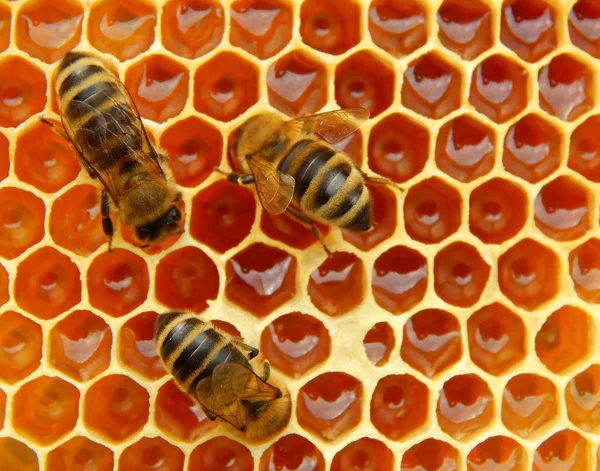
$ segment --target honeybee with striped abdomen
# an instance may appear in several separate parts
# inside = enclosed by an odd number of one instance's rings
[[[101,209],[103,230],[109,239],[109,251],[112,243],[113,225],[110,217],[111,201],[116,206],[122,223],[133,228],[135,237],[142,247],[157,243],[170,235],[181,233],[182,213],[181,193],[171,181],[167,157],[156,149],[150,142],[136,106],[126,88],[106,67],[99,59],[84,53],[70,52],[64,57],[59,66],[56,82],[56,90],[62,122],[66,135],[45,118],[41,119],[52,126],[55,131],[70,141],[77,151],[81,163],[92,178],[98,178],[103,186]]]
[[[370,115],[365,108],[351,108],[311,115],[287,121],[273,113],[265,113],[252,117],[235,132],[228,151],[236,173],[227,174],[228,180],[234,183],[255,183],[259,199],[264,209],[271,214],[279,214],[286,211],[293,217],[310,226],[316,236],[321,239],[312,221],[318,221],[354,231],[368,231],[372,224],[372,206],[370,194],[365,185],[365,181],[390,184],[386,179],[369,177],[362,172],[346,154],[337,150],[332,146],[354,132]],[[292,201],[298,206],[300,212],[289,205]]]
[[[196,315],[181,312],[172,312],[159,315],[155,327],[155,337],[158,354],[167,372],[171,374],[180,388],[197,400],[210,420],[220,419],[232,425],[237,429],[245,433],[249,440],[261,440],[272,435],[287,425],[291,412],[290,397],[288,391],[272,384],[269,363],[258,358],[258,350],[241,342],[220,331],[210,323],[201,321]]]

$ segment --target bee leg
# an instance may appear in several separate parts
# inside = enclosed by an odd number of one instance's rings
[[[232,342],[240,349],[248,351],[248,359],[252,359],[256,357],[259,353],[259,350],[256,348],[239,341],[235,340]]]
[[[331,252],[323,241],[322,236],[311,219],[293,209],[288,207],[286,211],[291,217],[310,229],[322,246],[328,256],[331,255]]]
[[[253,175],[247,174],[240,174],[233,172],[228,172],[224,171],[217,167],[215,167],[215,171],[222,174],[226,177],[227,181],[234,184],[250,184],[255,182]]]
[[[104,189],[102,192],[101,208],[102,224],[103,230],[105,234],[109,238],[108,245],[108,251],[111,252],[112,248],[112,239],[114,232],[112,221],[110,217],[110,204],[108,192]]]
[[[67,136],[64,131],[59,128],[52,122],[42,116],[40,119],[41,122],[49,126],[50,126],[51,130],[62,138],[70,142],[69,138]]]
[[[387,185],[392,186],[399,190],[400,191],[404,192],[406,190],[403,188],[399,185],[391,180],[387,178],[381,177],[376,177],[370,176],[362,172],[363,177],[367,183]]]
[[[268,361],[265,361],[264,364],[263,369],[263,373],[261,379],[263,379],[265,382],[268,381],[268,380],[270,376],[270,365]]]

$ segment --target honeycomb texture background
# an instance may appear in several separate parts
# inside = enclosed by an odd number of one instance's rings
[[[576,471],[600,469],[600,356],[599,352],[600,246],[598,194],[600,178],[600,116],[599,111],[600,5],[592,0],[372,0],[301,1],[271,0],[116,0],[112,1],[4,0],[0,5],[0,321],[0,470],[51,470],[363,470]],[[73,47],[101,54],[127,84],[154,139],[170,153],[172,170],[185,195],[187,233],[157,249],[143,251],[129,244],[130,234],[118,230],[113,253],[107,254],[99,216],[99,190],[80,168],[71,147],[38,122],[41,113],[52,117],[56,107],[52,84],[58,60]],[[264,216],[251,188],[231,186],[210,171],[215,164],[228,169],[225,147],[232,132],[254,113],[270,109],[292,116],[355,105],[369,108],[372,118],[357,133],[338,144],[366,170],[390,177],[407,191],[373,186],[376,227],[362,236],[329,229],[325,240],[336,252],[328,259],[309,231],[283,217]],[[213,423],[165,377],[152,348],[152,325],[158,311],[186,308],[259,346],[290,390],[294,404],[290,426],[265,444],[251,445],[230,430]]]

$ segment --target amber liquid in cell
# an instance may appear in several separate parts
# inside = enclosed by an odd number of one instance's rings
[[[281,438],[269,447],[260,458],[259,471],[270,471],[274,469],[278,471],[290,471],[294,470],[311,471],[325,471],[325,462],[322,453],[315,446],[315,445],[300,435],[292,434]]]
[[[79,436],[71,439],[49,452],[46,459],[46,471],[87,471],[88,467],[96,471],[113,471],[114,461],[112,452],[107,448],[84,437]]]
[[[464,59],[469,60],[474,58],[492,45],[491,18],[491,11],[485,3],[461,0],[448,0],[441,5],[437,15],[437,19],[440,29],[438,34],[443,45],[447,48],[457,53]]]
[[[46,80],[43,72],[20,57],[11,57],[3,60],[0,66],[0,126],[9,127],[16,127],[32,115],[41,111],[46,103]]]
[[[304,43],[317,50],[331,54],[341,54],[359,42],[360,38],[360,11],[357,5],[352,2],[346,1],[323,3],[316,0],[307,0],[302,6],[300,12],[300,33]]]
[[[392,471],[394,463],[394,456],[390,449],[381,442],[370,438],[363,438],[351,443],[334,456],[331,466],[330,471],[344,471],[348,470],[357,471]]]
[[[513,439],[502,436],[494,436],[481,443],[472,449],[467,458],[467,471],[523,471],[524,461],[524,455],[522,447]]]
[[[217,470],[221,469],[231,471],[252,471],[254,468],[254,462],[251,453],[244,445],[225,437],[217,437],[203,443],[192,452],[190,459],[189,469],[205,470]]]
[[[568,22],[569,31],[571,42],[578,47],[597,58],[600,57],[600,38],[597,33],[600,23],[600,5],[594,0],[579,0],[573,6],[569,13]]]
[[[380,322],[376,324],[368,331],[363,340],[363,346],[368,360],[375,366],[381,366],[387,363],[395,344],[395,339],[394,332],[390,325],[385,322]]]
[[[25,444],[10,437],[0,438],[0,466],[4,469],[8,469],[16,471],[39,471],[39,467],[38,458],[35,452]]]
[[[570,149],[568,162],[568,166],[582,175],[587,179],[594,182],[600,181],[600,136],[597,132],[598,126],[600,126],[600,119],[596,116],[591,116],[576,128],[572,134],[570,141]]]
[[[9,46],[10,40],[11,12],[9,6],[0,6],[0,51],[4,50]]]
[[[573,377],[567,385],[565,389],[565,397],[568,417],[573,424],[587,432],[597,433],[600,428],[600,365],[595,364]]]
[[[420,471],[424,470],[431,471],[459,471],[459,458],[457,450],[447,443],[432,439],[427,439],[415,445],[402,456],[401,471]]]
[[[40,363],[42,355],[42,331],[40,326],[32,321],[13,311],[9,311],[0,316],[0,378],[5,382],[12,384],[27,376],[37,369]]]
[[[261,209],[260,230],[272,239],[280,241],[291,247],[303,250],[318,242],[318,240],[310,228],[296,219],[285,213],[277,215],[272,215]],[[314,223],[317,229],[324,238],[329,231],[329,227],[320,223]]]
[[[538,447],[534,454],[532,471],[574,471],[591,469],[588,465],[588,446],[587,441],[576,432],[572,430],[564,430],[553,435]]]
[[[44,230],[45,205],[42,200],[33,194],[20,189],[7,187],[0,189],[0,256],[9,259],[13,259],[38,242],[43,238]]]

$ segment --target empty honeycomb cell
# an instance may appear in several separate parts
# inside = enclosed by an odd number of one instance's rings
[[[501,304],[493,303],[476,311],[468,320],[468,341],[471,360],[483,370],[493,375],[498,375],[502,374],[523,360],[525,356],[525,326],[523,320],[517,315]]]
[[[226,264],[226,277],[225,296],[232,302],[248,312],[260,317],[264,317],[294,297],[296,293],[296,275],[297,261],[293,256],[277,248],[271,247],[261,243],[254,243],[232,257]]]
[[[372,129],[369,136],[368,153],[369,167],[375,172],[396,182],[403,183],[417,175],[423,170],[429,154],[429,132],[425,127],[403,115],[394,113],[380,120]]]
[[[571,135],[568,162],[568,167],[579,173],[588,180],[595,182],[600,182],[600,135],[597,131],[600,125],[600,116],[596,115],[588,118],[577,127]]]
[[[427,386],[410,375],[389,375],[379,380],[374,390],[370,405],[370,419],[375,428],[382,434],[392,440],[401,440],[416,433],[427,421],[429,413],[428,409],[429,393]]]
[[[566,410],[570,421],[575,425],[586,432],[597,433],[600,429],[600,364],[594,364],[572,378],[567,385],[565,389]]]
[[[142,117],[161,123],[180,114],[184,107],[188,98],[189,76],[187,69],[176,61],[164,55],[152,55],[146,57],[128,68],[125,77],[124,83],[131,94]]]
[[[425,243],[431,244],[440,242],[457,231],[461,223],[461,215],[462,199],[460,193],[453,187],[436,177],[432,177],[413,186],[408,190],[404,202],[404,221],[407,234],[413,239]]]
[[[503,151],[503,166],[509,172],[531,183],[536,183],[545,178],[557,170],[560,164],[560,156],[561,134],[555,127],[540,116],[533,114],[527,114],[511,126],[506,134]]]
[[[2,5],[0,8],[0,51],[4,51],[8,47],[10,42],[11,20],[11,11],[9,5]]]
[[[82,256],[89,256],[108,241],[102,229],[100,201],[100,190],[96,187],[89,185],[79,185],[71,188],[53,201],[51,210],[49,227],[52,238],[56,244]]]
[[[377,56],[366,50],[362,50],[348,57],[336,67],[334,83],[335,89],[335,99],[338,106],[344,108],[362,107],[368,110],[372,119],[390,107],[393,101],[395,73],[388,62],[382,62]],[[310,2],[320,4],[322,3],[310,0],[303,3],[304,7]]]
[[[309,315],[296,312],[284,315],[277,318],[264,329],[261,335],[261,353],[270,363],[273,367],[296,379],[328,359],[331,352],[331,339],[328,331],[321,321]]]
[[[310,228],[304,223],[286,213],[275,215],[270,214],[261,209],[260,228],[263,233],[272,239],[282,242],[287,245],[294,248],[303,250],[318,242],[317,238]],[[319,223],[315,223],[316,228],[323,237],[329,232],[329,227]]]
[[[470,116],[465,114],[455,118],[442,126],[437,137],[435,157],[438,168],[457,180],[463,182],[469,182],[490,172],[494,164],[494,153],[495,135],[492,129]]]
[[[300,34],[305,44],[319,51],[337,55],[345,52],[358,44],[361,38],[360,18],[361,14],[359,5],[353,0],[343,0],[336,2],[321,2],[317,0],[307,0],[302,3],[300,11]]]
[[[328,372],[314,378],[307,383],[299,390],[298,395],[296,411],[298,423],[301,427],[328,442],[336,439],[358,426],[361,421],[361,414],[363,395],[363,387],[361,382],[352,376],[342,372]]]
[[[130,312],[144,302],[148,294],[149,284],[149,275],[146,263],[141,257],[123,249],[115,249],[111,252],[104,252],[97,256],[89,265],[87,276],[87,288],[91,305],[113,317],[120,317]]]
[[[255,219],[255,213],[256,205],[254,196],[251,190],[240,185],[233,185],[224,180],[220,180],[196,194],[192,200],[192,209],[190,219],[190,233],[195,239],[220,253],[224,253],[234,247],[238,247],[249,234]]]
[[[88,389],[85,396],[83,408],[84,423],[87,428],[114,442],[122,442],[141,430],[148,420],[149,408],[149,395],[146,389],[128,377],[118,374],[112,374],[101,378]]]
[[[464,441],[469,440],[476,434],[491,424],[494,419],[494,402],[492,394],[487,383],[475,374],[467,374],[455,376],[444,383],[439,395],[436,412],[439,425],[443,431],[457,440]]]
[[[567,305],[557,310],[551,314],[537,333],[535,339],[535,347],[537,355],[541,361],[550,371],[559,374],[591,355],[590,348],[593,344],[593,324],[588,314],[579,308]]]
[[[337,453],[333,458],[331,465],[330,471],[344,471],[348,470],[359,471],[392,471],[394,468],[394,456],[392,452],[386,445],[379,441],[371,438],[362,438],[349,444]]]
[[[524,438],[530,437],[544,426],[553,421],[557,415],[557,394],[556,387],[549,379],[533,374],[521,374],[511,378],[506,385],[503,394],[501,415],[504,425],[511,431]]]
[[[290,470],[315,471],[325,471],[325,461],[322,454],[316,446],[305,438],[296,434],[291,434],[282,437],[265,450],[260,459],[258,470],[263,471],[279,470],[284,471]]]
[[[596,58],[600,58],[600,38],[597,33],[600,26],[600,6],[593,0],[578,0],[573,6],[569,13],[568,20],[568,26],[571,43]]]
[[[184,461],[184,454],[180,449],[170,444],[161,437],[156,437],[152,438],[144,437],[124,450],[119,459],[119,470],[124,471],[147,471],[151,470],[168,471],[183,471]],[[202,469],[192,467],[190,469]]]
[[[0,307],[8,302],[10,298],[9,287],[9,277],[8,273],[2,264],[0,264]]]
[[[177,184],[189,188],[196,188],[211,175],[215,167],[220,164],[223,145],[223,139],[221,133],[213,126],[193,116],[192,116],[178,121],[171,125],[161,134],[160,145],[169,157],[169,164]]]
[[[567,54],[562,54],[555,57],[546,65],[540,69],[538,78],[540,107],[550,114],[566,121],[573,121],[593,107],[592,89],[593,72],[584,64]]]
[[[545,0],[504,0],[502,8],[500,40],[523,59],[530,62],[535,62],[557,47],[557,42],[556,13],[553,6]]]
[[[528,74],[526,69],[509,57],[499,54],[495,54],[484,59],[474,70],[470,86],[469,100],[475,109],[497,123],[502,123],[517,115],[527,106],[528,98]]]
[[[308,294],[313,304],[321,311],[332,316],[342,315],[352,310],[361,303],[364,298],[364,292],[365,276],[363,262],[354,254],[346,252],[334,252],[318,267],[311,274],[308,283]]]
[[[524,228],[528,214],[528,197],[524,190],[519,186],[507,180],[499,178],[493,178],[474,189],[470,194],[469,203],[469,228],[472,234],[486,244],[500,244],[516,236]]]
[[[367,332],[363,340],[363,346],[368,360],[375,366],[384,366],[388,361],[395,344],[395,336],[392,328],[387,322],[378,322]]]
[[[445,0],[437,12],[437,20],[439,27],[438,35],[443,45],[450,50],[455,52],[467,61],[473,59],[492,46],[494,39],[492,32],[492,12],[488,3],[482,1],[454,0]]]
[[[35,452],[25,444],[10,437],[2,437],[0,440],[0,468],[15,471],[39,471],[38,457]]]
[[[260,59],[265,59],[271,57],[285,47],[291,39],[292,35],[293,18],[292,5],[285,0],[237,0],[231,4],[230,11],[231,18],[230,41],[232,45],[239,47]]]
[[[533,464],[532,471],[570,471],[587,470],[592,468],[594,464],[589,462],[589,445],[586,439],[576,432],[568,429],[556,433],[540,444],[533,456]]]
[[[118,342],[119,358],[123,364],[147,378],[153,380],[159,379],[166,374],[158,356],[154,338],[154,327],[156,319],[158,315],[156,312],[144,312],[130,319],[120,328]]]
[[[190,443],[217,427],[218,422],[212,422],[206,416],[201,406],[187,394],[183,392],[175,385],[174,381],[170,380],[161,387],[158,392],[155,404],[155,422],[158,428],[180,440]]]
[[[192,451],[189,461],[189,470],[219,470],[221,469],[231,471],[252,471],[254,468],[254,461],[250,452],[245,446],[224,436],[220,436],[211,439],[198,446]]]
[[[588,302],[596,303],[600,302],[600,240],[596,239],[591,239],[574,249],[569,255],[570,274],[574,284],[575,291],[579,297]]]
[[[177,55],[190,59],[198,58],[212,50],[222,42],[225,21],[223,8],[219,0],[170,0],[163,7],[161,22],[162,42],[165,48]]]
[[[500,256],[498,263],[498,284],[503,294],[518,306],[528,310],[534,310],[555,297],[558,291],[559,265],[557,254],[548,248],[531,239],[524,239],[513,246]]]
[[[429,438],[413,446],[404,453],[401,464],[401,471],[458,471],[460,468],[460,459],[458,451],[453,447],[447,443],[431,438]]]
[[[477,303],[486,287],[490,277],[491,268],[481,256],[475,247],[463,242],[455,242],[438,252],[434,261],[434,285],[437,295],[443,300],[452,305],[463,307],[469,307]]]
[[[103,52],[111,54],[121,61],[133,58],[150,47],[154,41],[154,32],[156,24],[156,12],[152,4],[144,0],[105,0],[94,5],[89,12],[87,37],[93,47]]]
[[[269,103],[276,109],[292,117],[296,117],[314,113],[322,108],[327,103],[327,72],[323,64],[300,50],[296,50],[278,59],[268,69],[266,79]]]
[[[19,306],[23,309],[41,319],[51,319],[70,309],[81,301],[81,283],[79,269],[69,258],[51,247],[43,247],[27,257],[18,267],[14,288],[14,298]]]
[[[80,393],[75,386],[57,377],[42,376],[21,386],[13,397],[12,424],[16,431],[22,436],[26,436],[35,443],[42,445],[49,445],[54,443],[59,439],[67,434],[75,427],[78,417]]]
[[[50,334],[50,363],[58,370],[79,381],[88,381],[107,369],[110,363],[110,353],[112,341],[112,333],[110,328],[103,319],[88,311],[75,311],[55,325]]]
[[[45,205],[43,201],[32,193],[18,188],[4,187],[0,189],[0,256],[6,259],[12,259],[20,255],[25,251],[39,242],[44,236]]]
[[[437,309],[427,309],[419,312],[411,317],[405,324],[400,354],[403,361],[426,376],[432,378],[460,360],[462,353],[460,326],[456,318],[448,312]]]
[[[257,102],[258,98],[258,72],[254,64],[247,61],[237,54],[226,51],[218,54],[202,64],[194,74],[194,106],[196,110],[220,121],[229,121],[240,115]]]
[[[426,258],[415,250],[400,245],[389,249],[378,257],[374,262],[371,285],[374,298],[379,306],[395,315],[405,312],[411,309],[422,301],[427,290],[428,274],[428,264]]]
[[[8,177],[10,164],[9,153],[9,142],[4,134],[0,133],[0,182]]]
[[[10,311],[0,315],[0,380],[11,385],[27,377],[39,367],[42,355],[42,330],[39,325],[18,313]]]
[[[435,52],[429,52],[409,63],[405,73],[401,93],[402,105],[428,118],[439,119],[460,107],[462,95],[462,79],[460,71],[452,64],[446,61],[442,56]]]
[[[493,436],[475,446],[469,453],[467,457],[467,471],[524,471],[525,454],[522,446],[512,438],[501,436]]]
[[[155,281],[155,295],[158,301],[172,309],[186,309],[197,313],[205,310],[209,306],[207,301],[216,299],[219,288],[219,274],[213,261],[199,249],[191,246],[179,249],[170,253],[161,259],[156,268]]]
[[[7,127],[16,127],[31,116],[43,110],[46,103],[46,80],[44,72],[28,61],[18,56],[5,56],[0,61],[0,126]]]
[[[113,471],[114,463],[114,456],[110,449],[87,438],[82,436],[77,436],[65,442],[47,453],[46,458],[46,471]]]

